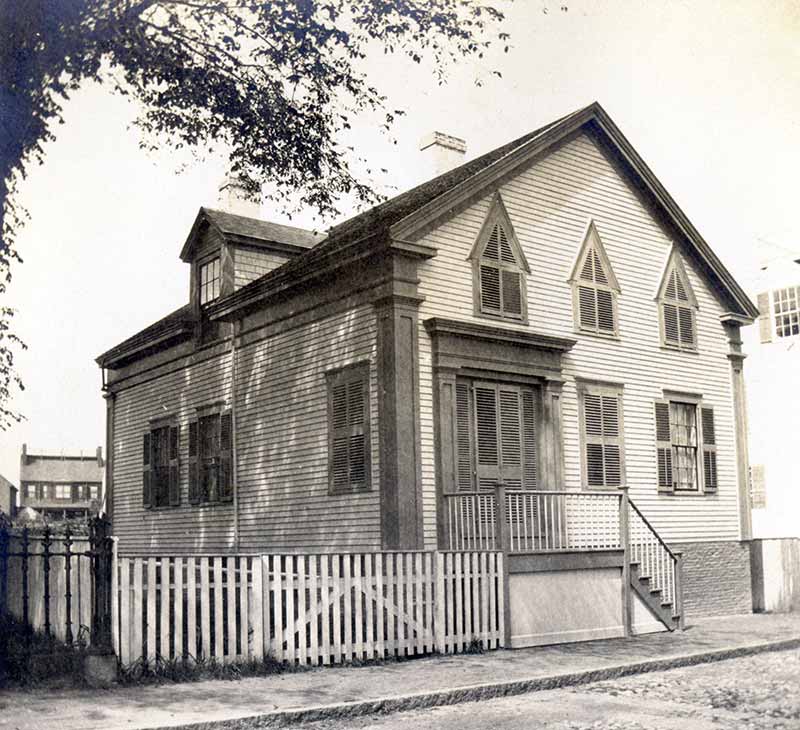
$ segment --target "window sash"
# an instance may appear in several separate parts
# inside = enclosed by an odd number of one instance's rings
[[[199,270],[199,282],[200,304],[204,305],[218,298],[220,293],[221,274],[220,269],[220,258],[217,257],[200,265]]]

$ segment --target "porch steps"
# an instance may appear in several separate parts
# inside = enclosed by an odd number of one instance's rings
[[[680,627],[680,616],[674,612],[672,602],[662,601],[662,589],[650,589],[650,577],[642,574],[641,568],[638,562],[630,562],[630,582],[633,589],[655,617],[670,631],[674,631]]]

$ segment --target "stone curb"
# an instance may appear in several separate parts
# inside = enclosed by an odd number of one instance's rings
[[[150,730],[173,730],[177,727],[193,730],[250,730],[283,727],[322,720],[340,720],[371,715],[380,715],[518,695],[533,692],[573,686],[639,674],[707,663],[768,652],[800,648],[800,637],[795,638],[703,652],[608,666],[596,669],[523,679],[439,690],[431,692],[288,710],[281,710],[243,718],[186,724],[177,726],[162,726]]]

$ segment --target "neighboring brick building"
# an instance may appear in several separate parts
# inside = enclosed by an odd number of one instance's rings
[[[17,497],[17,488],[7,479],[2,475],[0,475],[0,512],[13,517],[16,511]]]
[[[85,518],[97,513],[102,505],[104,464],[101,447],[97,448],[94,456],[69,454],[28,453],[26,444],[23,444],[20,463],[20,507],[32,507],[50,521]]]

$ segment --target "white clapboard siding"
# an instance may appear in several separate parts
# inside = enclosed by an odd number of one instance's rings
[[[532,272],[527,277],[529,325],[502,322],[502,327],[525,329],[544,334],[578,338],[578,343],[564,358],[563,412],[565,484],[541,486],[545,489],[581,489],[581,467],[576,376],[624,384],[625,463],[630,494],[659,533],[669,541],[729,540],[739,539],[733,409],[727,339],[718,317],[726,310],[688,257],[683,259],[699,304],[697,315],[698,353],[671,352],[660,347],[658,310],[655,297],[673,241],[595,142],[582,134],[505,182],[499,189]],[[472,270],[468,258],[490,206],[493,193],[489,193],[426,235],[420,242],[436,248],[437,255],[419,265],[421,303],[419,337],[422,472],[426,546],[436,545],[436,495],[431,342],[422,322],[433,316],[487,323],[474,315]],[[657,493],[653,400],[663,397],[662,389],[699,393],[715,410],[718,450],[719,490],[713,497],[666,497]],[[590,220],[594,221],[620,285],[618,341],[575,332],[569,276]]]
[[[323,665],[428,654],[435,651],[457,653],[479,646],[489,650],[503,645],[502,554],[496,552],[398,553],[375,553],[234,555],[189,557],[173,556],[118,556],[114,580],[114,646],[124,667],[141,662],[214,660],[226,664],[269,657],[284,664]]]
[[[236,424],[240,521],[240,549],[250,551],[305,551],[372,550],[380,547],[379,460],[377,373],[375,362],[376,330],[374,307],[367,305],[242,345],[237,352],[237,401]],[[231,407],[231,355],[227,349],[208,359],[185,365],[182,360],[160,366],[158,376],[120,389],[115,399],[113,515],[121,552],[177,555],[203,552],[219,554],[234,552],[233,504],[193,505],[188,504],[188,423],[197,417],[197,408],[213,403]],[[326,371],[366,360],[370,365],[371,491],[333,496],[328,494],[327,395]],[[150,427],[150,419],[167,413],[180,424],[179,449],[180,506],[148,511],[142,508],[142,436]]]

